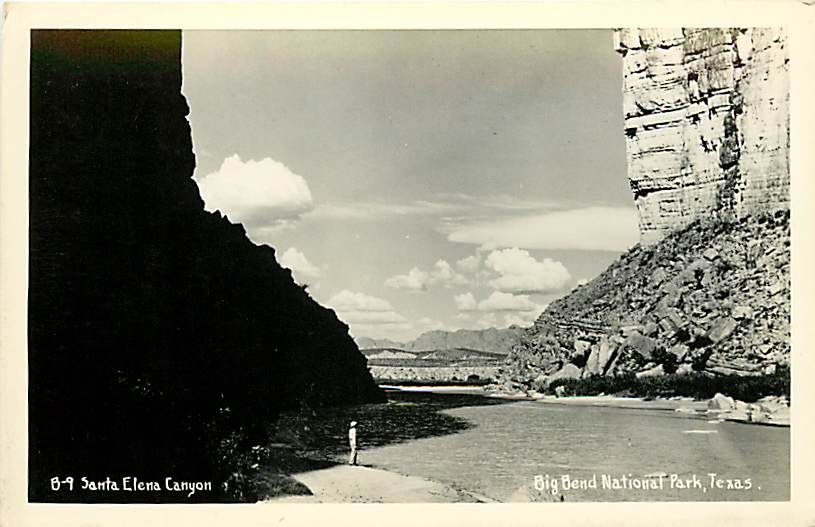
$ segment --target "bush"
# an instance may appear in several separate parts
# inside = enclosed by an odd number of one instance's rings
[[[580,379],[557,379],[549,383],[543,392],[547,394],[555,394],[558,387],[563,386],[563,394],[568,395],[593,396],[601,393],[646,398],[684,396],[700,399],[712,398],[718,392],[746,402],[754,402],[762,397],[783,395],[790,399],[790,368],[779,366],[775,373],[769,375],[753,376],[725,375],[715,377],[705,373],[695,372],[686,375],[668,374],[661,376],[638,378],[632,374],[609,377],[594,375]]]
[[[662,347],[658,347],[653,354],[653,358],[656,363],[663,366],[663,371],[667,374],[671,374],[675,373],[678,367],[678,362],[676,356],[672,353],[667,351]]]

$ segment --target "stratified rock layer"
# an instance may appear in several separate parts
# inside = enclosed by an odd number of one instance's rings
[[[339,404],[383,399],[345,325],[311,298],[276,261],[273,248],[253,245],[242,228],[219,214],[206,212],[192,177],[194,165],[187,104],[181,92],[181,33],[177,31],[32,31],[31,42],[29,351],[30,495],[31,500],[79,499],[75,493],[50,494],[48,478],[73,474],[95,478],[136,476],[144,480],[186,476],[209,481],[220,491],[227,465],[242,455],[234,440],[260,441],[280,409],[297,405]],[[113,499],[141,499],[120,494]],[[90,500],[111,498],[101,493]],[[229,443],[239,450],[222,450]]]
[[[651,243],[699,218],[742,216],[758,211],[789,208],[789,72],[785,33],[780,29],[686,29],[624,29],[615,31],[615,46],[623,57],[624,80],[623,99],[629,178],[639,215],[642,242]]]
[[[789,143],[789,68],[784,31],[777,29],[625,29],[615,31],[615,47],[623,57],[623,103],[629,179],[640,218],[641,242],[592,281],[551,304],[509,356],[501,378],[506,389],[538,387],[559,377],[630,374],[642,377],[697,371],[722,374],[754,375],[772,373],[779,365],[788,366],[790,356]]]

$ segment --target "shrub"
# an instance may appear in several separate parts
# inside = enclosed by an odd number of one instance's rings
[[[762,397],[774,395],[790,397],[790,376],[789,367],[779,366],[774,374],[755,376],[723,375],[717,376],[699,372],[694,372],[686,375],[668,374],[661,376],[638,378],[632,374],[609,376],[594,375],[580,379],[557,379],[549,383],[543,392],[547,394],[554,394],[559,386],[564,386],[564,394],[569,395],[591,396],[603,393],[646,398],[680,396],[686,396],[698,399],[709,399],[719,392],[745,402],[754,402]]]

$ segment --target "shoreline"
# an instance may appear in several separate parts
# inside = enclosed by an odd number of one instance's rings
[[[289,475],[310,490],[311,495],[296,495],[280,496],[264,500],[260,503],[444,503],[474,503],[495,502],[495,500],[461,489],[454,488],[439,482],[416,476],[409,476],[371,466],[339,464],[332,467]]]
[[[480,395],[484,397],[512,401],[525,401],[568,406],[585,406],[630,409],[672,411],[692,417],[706,417],[721,419],[725,421],[751,425],[782,427],[790,428],[791,424],[788,415],[778,417],[774,420],[750,421],[742,411],[727,411],[710,410],[709,399],[698,400],[691,397],[679,396],[664,398],[647,399],[640,397],[626,397],[610,395],[578,396],[556,396],[537,393],[529,394],[515,394],[487,391],[481,386],[465,386],[461,385],[441,386],[430,385],[416,386],[379,385],[384,389],[418,393],[463,394]]]

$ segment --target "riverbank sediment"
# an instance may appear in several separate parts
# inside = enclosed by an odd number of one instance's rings
[[[265,501],[271,503],[455,503],[475,503],[485,501],[470,493],[461,491],[437,482],[413,476],[407,476],[384,470],[365,466],[336,465],[332,467],[296,474],[290,476],[311,490],[311,495],[286,496],[276,497]]]

